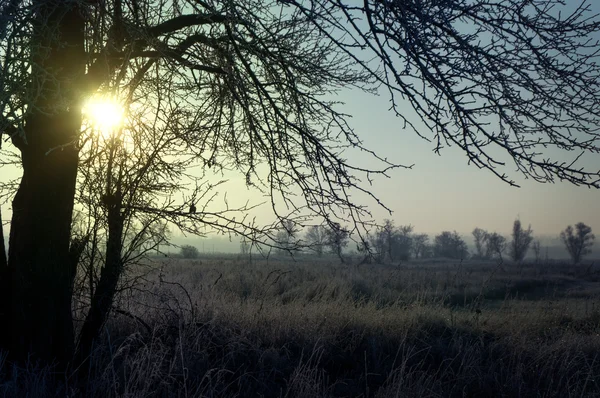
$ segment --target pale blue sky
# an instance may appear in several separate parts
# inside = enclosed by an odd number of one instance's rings
[[[541,184],[524,178],[516,172],[513,164],[507,163],[505,170],[522,188],[511,187],[489,172],[467,164],[467,157],[458,148],[445,148],[440,155],[433,153],[434,145],[423,140],[407,129],[403,131],[401,122],[386,110],[389,106],[386,98],[356,95],[347,99],[347,109],[353,116],[353,124],[361,133],[366,145],[382,156],[403,164],[414,164],[413,170],[392,170],[390,179],[379,179],[373,190],[394,212],[392,218],[399,224],[413,224],[418,231],[433,232],[452,229],[467,234],[476,226],[508,234],[515,218],[520,217],[525,224],[531,223],[535,232],[541,234],[556,235],[569,224],[583,221],[600,230],[600,191],[576,186],[567,183]],[[590,159],[589,165],[600,170],[600,154],[597,159]],[[373,208],[375,216],[380,219],[388,216],[383,210]]]

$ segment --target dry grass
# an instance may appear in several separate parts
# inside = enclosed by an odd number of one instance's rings
[[[457,264],[451,262],[409,263],[400,267],[371,265],[349,267],[321,262],[256,262],[252,265],[227,257],[194,261],[172,260],[162,264],[134,289],[122,293],[118,307],[125,312],[113,315],[97,348],[86,380],[54,380],[48,370],[20,369],[0,384],[0,396],[179,397],[471,397],[494,396],[527,397],[600,397],[600,274],[594,268],[575,268],[561,264],[520,267],[473,263]]]

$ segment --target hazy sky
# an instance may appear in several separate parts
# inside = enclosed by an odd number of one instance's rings
[[[516,166],[509,161],[503,171],[521,187],[516,189],[503,182],[490,172],[470,165],[466,156],[459,148],[445,148],[440,155],[433,153],[434,145],[421,139],[409,129],[402,130],[402,122],[386,110],[391,106],[386,96],[375,97],[355,94],[342,97],[347,104],[345,111],[353,115],[353,124],[361,134],[366,144],[381,156],[406,165],[415,164],[412,170],[394,170],[390,179],[381,181],[372,190],[394,213],[392,217],[399,224],[413,224],[416,230],[430,233],[445,230],[455,230],[468,235],[476,226],[508,235],[511,230],[513,221],[518,217],[526,225],[531,224],[535,234],[557,236],[567,225],[582,221],[591,226],[598,234],[600,230],[600,190],[574,186],[568,183],[542,184],[525,178],[516,171]],[[591,171],[600,170],[600,153],[585,159],[585,166]],[[600,1],[588,1],[592,13],[600,14]],[[572,10],[582,2],[574,0],[569,2],[563,12]],[[388,216],[383,210],[373,207],[374,215],[380,219]],[[577,154],[571,153],[570,157],[556,160],[572,159]],[[412,110],[407,104],[406,109],[410,114]],[[595,37],[600,38],[600,31]]]
[[[468,159],[459,148],[446,148],[438,155],[433,152],[434,145],[418,137],[410,129],[402,130],[402,123],[386,110],[389,106],[386,97],[368,98],[362,95],[357,95],[347,99],[349,112],[353,115],[353,122],[368,146],[382,156],[403,164],[414,164],[413,170],[392,170],[390,179],[381,179],[372,190],[394,211],[392,218],[399,224],[413,224],[417,230],[427,232],[451,230],[468,233],[476,226],[508,234],[515,218],[519,217],[524,224],[531,224],[536,233],[556,235],[569,224],[583,221],[600,230],[600,191],[576,186],[567,183],[543,184],[524,179],[513,164],[507,163],[505,170],[522,188],[514,188],[503,182],[490,172],[467,164]],[[600,154],[597,159],[590,159],[589,164],[600,170]],[[384,211],[374,208],[374,213],[379,218],[388,217]]]
[[[574,186],[568,183],[542,184],[523,179],[510,164],[505,170],[522,188],[514,188],[501,181],[490,172],[467,165],[467,157],[457,148],[446,148],[440,157],[433,153],[433,144],[426,142],[409,130],[402,130],[402,122],[387,111],[390,105],[386,96],[376,97],[354,92],[345,92],[340,99],[347,104],[340,110],[353,115],[351,125],[355,127],[367,147],[395,162],[408,165],[415,164],[412,170],[401,169],[390,172],[391,179],[378,178],[371,190],[394,212],[392,216],[374,204],[371,209],[376,219],[393,218],[397,225],[413,224],[418,232],[435,233],[444,230],[455,230],[467,235],[476,226],[505,234],[509,233],[515,218],[519,217],[525,225],[531,224],[535,234],[556,235],[568,225],[583,220],[600,234],[600,191]],[[600,169],[600,154],[597,159],[587,160],[593,169]],[[4,179],[15,172],[5,168],[0,171],[0,178]],[[243,197],[244,185],[237,188],[235,194]],[[2,207],[4,217],[9,216],[9,208]],[[367,162],[366,158],[355,158],[356,162]],[[593,9],[600,11],[600,4],[594,4]],[[407,105],[406,112],[413,112]]]

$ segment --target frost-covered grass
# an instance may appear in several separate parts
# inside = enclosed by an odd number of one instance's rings
[[[600,396],[600,269],[563,264],[523,266],[444,261],[417,262],[394,266],[368,265],[344,266],[323,261],[256,261],[251,264],[233,257],[195,260],[170,260],[155,264],[156,269],[119,296],[118,310],[107,325],[85,379],[56,380],[46,369],[18,369],[0,383],[0,396],[166,397],[459,397],[468,396],[563,397]]]

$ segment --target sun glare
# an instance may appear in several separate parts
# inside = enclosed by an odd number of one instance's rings
[[[99,99],[92,99],[87,102],[84,108],[84,113],[93,126],[99,129],[104,134],[110,134],[122,124],[124,116],[122,107],[115,101],[104,99]]]

